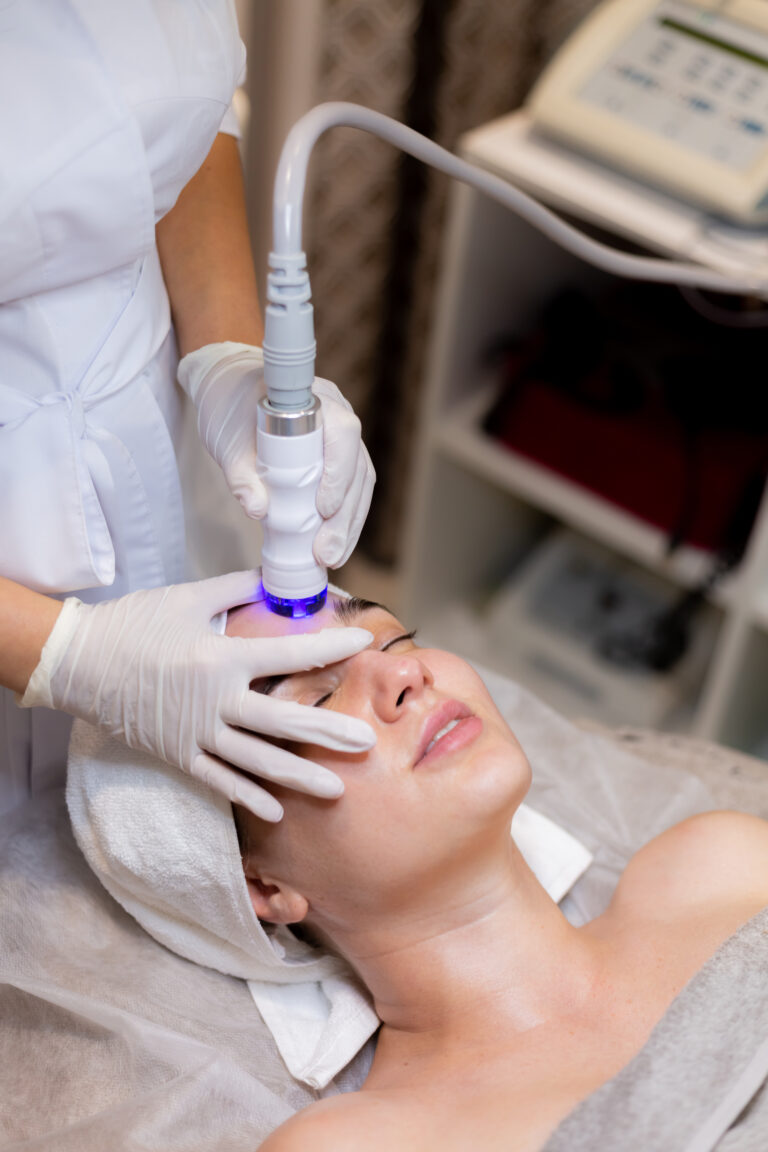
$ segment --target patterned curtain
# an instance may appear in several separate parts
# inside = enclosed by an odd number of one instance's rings
[[[337,130],[320,142],[313,159],[307,227],[319,352],[317,372],[338,382],[363,420],[364,434],[377,470],[378,484],[363,541],[365,552],[382,564],[397,560],[413,441],[435,293],[448,188],[447,179],[396,153],[391,147],[355,130]],[[519,105],[542,66],[579,19],[594,5],[592,0],[378,0],[328,0],[324,18],[319,100],[353,100],[402,120],[453,150],[461,134]]]

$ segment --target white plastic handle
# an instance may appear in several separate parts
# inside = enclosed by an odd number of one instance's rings
[[[271,595],[286,599],[301,599],[316,596],[327,587],[327,570],[316,563],[312,551],[314,539],[321,522],[316,503],[316,496],[323,470],[323,429],[321,424],[313,431],[299,436],[276,436],[259,428],[257,432],[257,453],[260,466],[259,471],[267,487],[269,498],[268,510],[263,522],[262,579],[265,590]]]

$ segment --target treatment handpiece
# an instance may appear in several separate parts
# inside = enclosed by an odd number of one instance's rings
[[[313,542],[321,521],[315,501],[323,469],[323,433],[320,401],[312,392],[315,357],[313,314],[304,253],[282,257],[281,262],[269,273],[265,317],[264,361],[267,392],[258,409],[257,455],[269,498],[268,510],[263,523],[262,578],[266,601],[272,612],[294,618],[309,616],[322,608],[327,596],[327,572],[313,556]]]

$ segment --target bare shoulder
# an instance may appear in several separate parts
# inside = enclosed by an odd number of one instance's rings
[[[674,912],[682,906],[690,908],[726,905],[757,911],[768,903],[768,822],[758,817],[733,811],[714,811],[694,816],[670,828],[643,847],[631,860],[618,886],[615,899],[618,905],[631,905],[637,912],[651,904],[655,914],[666,908]]]
[[[394,1109],[374,1093],[354,1092],[324,1099],[299,1112],[273,1132],[260,1147],[260,1152],[305,1152],[309,1147],[314,1152],[358,1152],[361,1147],[374,1152],[378,1149],[390,1149],[397,1146],[393,1141]]]

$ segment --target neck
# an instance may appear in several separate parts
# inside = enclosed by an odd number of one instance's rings
[[[582,1014],[599,977],[599,946],[594,938],[571,926],[533,875],[510,838],[504,860],[451,900],[439,901],[439,910],[409,909],[396,919],[337,935],[337,941],[373,995],[376,1009],[384,1027],[378,1046],[379,1052],[403,1054],[404,1049],[447,1054],[452,1050],[487,1045],[489,1037],[511,1036]]]

